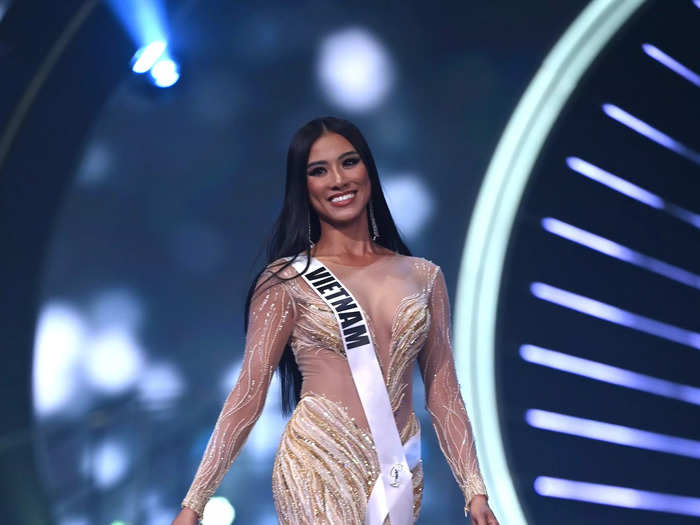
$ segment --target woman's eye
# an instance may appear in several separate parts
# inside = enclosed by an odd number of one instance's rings
[[[320,174],[320,171],[324,168],[319,168],[321,167],[313,169],[307,173],[309,174],[307,175],[314,176]]]
[[[358,163],[360,159],[356,157],[357,158],[352,158],[346,159],[344,163],[349,166],[352,166]]]

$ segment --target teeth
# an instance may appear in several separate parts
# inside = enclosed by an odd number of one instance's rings
[[[354,196],[354,192],[346,194],[331,199],[332,202],[338,202],[350,199],[351,198]]]

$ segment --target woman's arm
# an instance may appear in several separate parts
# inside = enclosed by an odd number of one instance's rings
[[[483,495],[487,498],[487,492],[481,475],[470,422],[460,391],[455,369],[450,334],[451,317],[449,300],[443,273],[439,266],[435,266],[429,305],[431,321],[429,334],[425,344],[418,357],[419,365],[425,386],[426,400],[426,408],[430,414],[440,447],[465,498],[465,516],[469,512],[474,495]]]
[[[201,520],[204,507],[215,492],[226,473],[238,455],[249,434],[262,411],[271,378],[293,329],[294,321],[294,303],[285,283],[274,277],[268,280],[270,273],[268,268],[259,278],[251,301],[244,356],[241,370],[234,387],[226,398],[193,481],[181,505],[194,511]]]

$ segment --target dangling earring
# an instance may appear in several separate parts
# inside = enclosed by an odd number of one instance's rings
[[[369,207],[369,211],[370,221],[372,229],[372,241],[376,241],[379,236],[379,234],[374,213],[373,204],[371,199],[370,198]]]
[[[311,226],[310,211],[310,207],[307,211],[307,217],[308,233],[308,237],[309,249],[310,249],[316,244],[312,242],[311,235]]]

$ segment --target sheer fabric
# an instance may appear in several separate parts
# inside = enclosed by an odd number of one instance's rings
[[[443,273],[438,270],[430,300],[432,322],[426,343],[418,358],[419,364],[425,387],[426,405],[442,451],[465,498],[467,512],[472,497],[477,494],[487,494],[480,470],[470,421],[461,395],[454,364],[450,331],[450,304]]]
[[[193,509],[201,520],[204,507],[215,492],[229,468],[239,454],[240,450],[261,413],[271,379],[294,325],[294,302],[286,287],[280,284],[264,284],[272,272],[265,270],[259,278],[251,301],[244,356],[241,370],[234,387],[225,400],[193,481],[181,505]]]
[[[368,424],[350,372],[334,314],[301,277],[284,281],[271,274],[283,264],[283,259],[271,263],[260,278],[252,301],[243,365],[239,379],[225,402],[194,479],[182,505],[193,509],[199,516],[238,454],[250,431],[261,412],[271,377],[288,339],[303,378],[302,397],[285,428],[274,460],[272,485],[274,502],[281,524],[330,523],[364,523],[364,509],[379,471]],[[455,373],[450,334],[450,307],[442,269],[426,259],[395,254],[384,256],[364,267],[340,265],[319,257],[355,296],[367,319],[402,442],[418,432],[419,424],[413,409],[413,364],[418,361],[426,389],[426,404],[442,451],[468,505],[475,494],[487,494],[480,472],[470,424]],[[423,491],[421,462],[414,469],[414,518],[418,516]],[[282,277],[296,276],[294,268],[288,267],[279,272]]]

